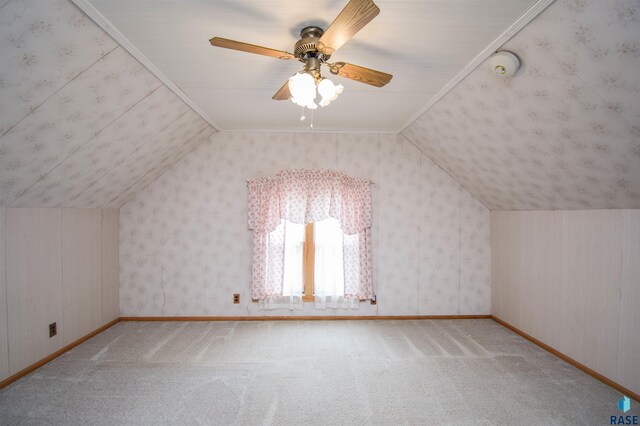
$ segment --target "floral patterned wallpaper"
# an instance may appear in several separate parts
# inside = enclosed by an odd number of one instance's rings
[[[490,254],[488,209],[462,188],[401,135],[382,134],[288,133],[248,133],[218,132],[171,167],[157,180],[144,189],[130,195],[130,200],[120,209],[120,305],[122,315],[282,315],[283,311],[259,311],[257,305],[250,302],[251,234],[247,227],[247,178],[272,175],[285,168],[327,168],[341,170],[353,176],[372,179],[374,280],[379,305],[363,304],[358,311],[319,311],[310,306],[292,315],[354,314],[360,315],[457,314],[490,314]],[[241,305],[231,304],[233,293],[241,293]]]
[[[502,80],[492,75],[484,65],[478,68],[433,107],[402,132],[459,183],[492,210],[640,208],[640,6],[637,0],[558,0],[502,47],[520,56],[523,66],[512,79]]]
[[[489,209],[512,210],[620,208],[640,208],[640,71],[640,8],[636,0],[557,0],[503,47],[519,55],[524,65],[514,78],[500,81],[481,66],[402,133]],[[119,207],[215,131],[68,0],[9,0],[0,4],[0,97],[5,101],[0,104],[0,206],[32,206]],[[386,165],[382,163],[376,173],[385,173]]]
[[[212,128],[68,0],[11,0],[0,5],[0,44],[3,50],[0,65],[0,175],[0,206],[70,207],[118,207],[133,188],[138,188],[163,172],[171,161],[175,161],[212,133]]]

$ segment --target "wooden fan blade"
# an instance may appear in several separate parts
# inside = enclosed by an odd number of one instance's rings
[[[215,37],[210,40],[211,45],[219,47],[251,53],[263,55],[285,60],[295,59],[294,55],[285,51],[278,50],[260,46],[236,41],[219,37]]]
[[[331,64],[330,69],[331,74],[337,75],[360,82],[378,87],[382,87],[391,81],[393,75],[379,71],[343,62]]]
[[[348,3],[320,38],[317,45],[318,50],[328,55],[332,54],[352,37],[375,17],[379,14],[380,10],[372,0],[350,0]]]
[[[274,100],[288,100],[291,96],[288,85],[288,79],[284,84],[272,98]]]

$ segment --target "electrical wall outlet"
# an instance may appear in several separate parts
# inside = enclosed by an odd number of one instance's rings
[[[371,298],[370,303],[372,305],[377,305],[377,299],[375,295]]]
[[[239,304],[240,302],[240,294],[234,294],[233,297],[233,303],[235,304]]]
[[[56,322],[49,324],[49,336],[50,338],[56,336],[57,332],[57,326]]]

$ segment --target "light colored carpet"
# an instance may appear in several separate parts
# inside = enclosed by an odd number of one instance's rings
[[[490,320],[417,321],[182,322],[122,322],[86,342],[0,392],[0,424],[183,424],[299,425],[306,424],[350,425],[447,424],[609,424],[609,416],[616,415],[619,393]],[[639,414],[635,400],[628,415]]]

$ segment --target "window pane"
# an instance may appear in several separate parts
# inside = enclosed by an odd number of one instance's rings
[[[303,252],[305,233],[305,224],[295,224],[285,220],[285,256],[284,267],[283,290],[283,296],[300,296],[303,292]]]
[[[336,219],[331,218],[321,221],[315,222],[315,257],[314,280],[314,292],[316,296],[333,296],[335,297],[344,296],[344,278],[343,255],[343,234],[339,223]]]

